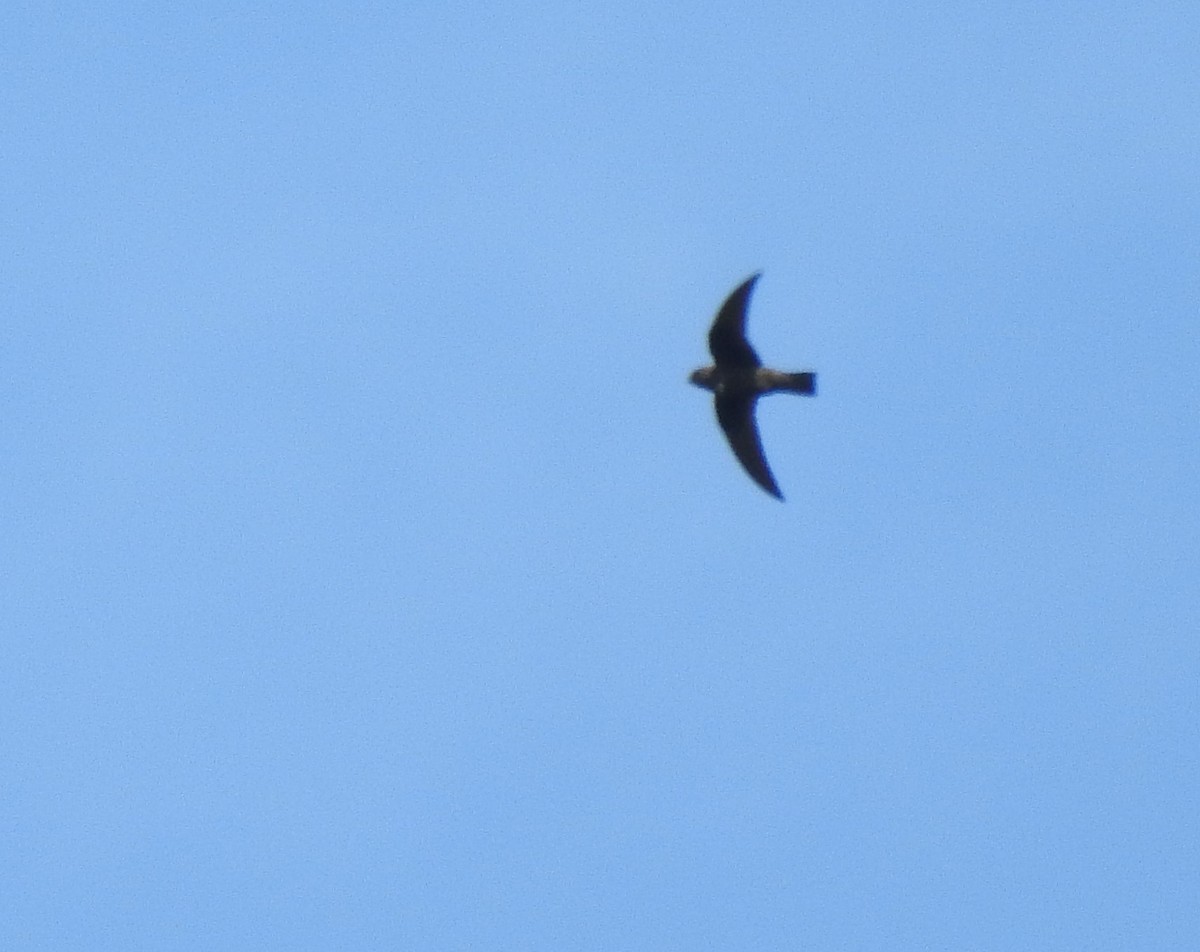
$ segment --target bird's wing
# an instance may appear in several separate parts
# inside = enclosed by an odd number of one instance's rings
[[[755,273],[730,294],[720,309],[709,331],[709,347],[716,364],[727,366],[756,367],[761,366],[761,361],[745,336],[746,311],[751,292],[761,273]]]
[[[716,399],[715,404],[718,421],[734,453],[748,474],[767,492],[778,499],[784,499],[774,479],[764,455],[755,418],[756,396],[750,395],[735,397],[723,396]]]

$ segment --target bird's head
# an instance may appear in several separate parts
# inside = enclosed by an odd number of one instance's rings
[[[711,366],[698,369],[692,372],[689,377],[689,382],[699,387],[712,391],[715,389],[714,377],[716,368]]]

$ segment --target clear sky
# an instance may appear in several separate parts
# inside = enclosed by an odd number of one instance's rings
[[[219,3],[17,2],[0,7],[0,423],[0,650],[0,948],[16,950],[1180,950],[1200,941],[1200,6],[1180,3]],[[772,395],[759,409],[764,443],[787,502],[771,500],[738,468],[689,372],[707,361],[705,331],[724,295],[758,268],[750,338],[772,365],[820,372],[817,399]]]

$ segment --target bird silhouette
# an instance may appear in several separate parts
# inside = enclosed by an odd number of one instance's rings
[[[790,373],[765,368],[745,334],[746,313],[750,296],[761,272],[752,275],[730,294],[721,307],[709,331],[708,342],[715,365],[696,369],[689,377],[690,382],[713,393],[717,419],[735,455],[745,470],[758,485],[778,500],[783,498],[764,455],[755,416],[756,401],[764,394],[781,391],[813,396],[816,392],[816,373],[809,371]]]

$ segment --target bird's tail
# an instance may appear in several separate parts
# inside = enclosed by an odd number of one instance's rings
[[[816,374],[811,372],[784,373],[785,383],[781,389],[804,395],[816,395]]]

